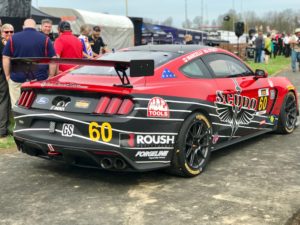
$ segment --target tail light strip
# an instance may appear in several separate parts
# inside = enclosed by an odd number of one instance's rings
[[[99,101],[99,102],[95,110],[95,113],[98,114],[118,115],[125,115],[129,114],[132,110],[134,106],[134,104],[131,99],[123,99],[116,97],[111,98],[107,96],[103,96]]]
[[[26,108],[30,108],[34,100],[36,95],[35,95],[34,91],[30,90],[32,91],[24,91],[22,92],[20,97],[18,101],[18,106],[24,107]]]

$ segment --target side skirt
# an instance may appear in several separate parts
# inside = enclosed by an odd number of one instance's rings
[[[237,138],[227,142],[225,142],[212,146],[211,151],[215,151],[237,143],[247,140],[260,135],[274,131],[272,130],[274,129],[270,129],[268,130],[260,131],[255,133],[241,138]]]

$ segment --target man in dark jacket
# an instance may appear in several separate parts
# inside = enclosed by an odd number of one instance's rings
[[[8,86],[2,67],[2,53],[3,49],[6,44],[7,40],[12,36],[14,32],[14,27],[10,24],[4,24],[2,28],[1,27],[1,32],[0,53],[1,51],[0,58],[0,109],[0,139],[6,137],[8,134],[9,119],[10,109],[10,100]]]
[[[263,35],[261,31],[260,33],[259,31],[258,36],[255,40],[255,48],[256,52],[255,57],[255,63],[259,63],[261,62],[261,58],[262,52],[264,45]]]
[[[21,88],[22,83],[33,80],[44,80],[48,78],[48,76],[54,76],[56,71],[55,65],[49,65],[51,66],[43,65],[39,66],[33,73],[28,73],[11,71],[11,58],[26,57],[55,57],[56,55],[51,40],[47,37],[36,30],[36,22],[32,19],[26,19],[23,26],[24,30],[13,35],[8,41],[4,48],[3,53],[3,69],[5,73],[6,78],[8,82],[12,108],[16,103],[20,96]]]

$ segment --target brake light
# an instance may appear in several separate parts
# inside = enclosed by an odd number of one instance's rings
[[[18,101],[18,106],[24,107],[26,108],[30,108],[36,96],[34,92],[34,91],[30,90],[32,91],[24,91],[22,92],[20,97]]]
[[[105,112],[107,114],[112,114],[112,115],[117,113],[121,105],[122,101],[120,98],[112,98],[110,103],[108,107]]]
[[[109,104],[110,100],[110,98],[106,96],[103,97],[102,96],[96,108],[95,113],[98,114],[102,114],[104,113],[106,109]]]
[[[134,106],[134,103],[129,99],[122,99],[118,97],[115,97],[111,98],[107,96],[103,96],[99,101],[95,110],[94,113],[99,114],[119,115],[124,115],[129,114],[132,110]]]
[[[130,113],[132,110],[134,106],[133,102],[129,99],[124,99],[121,106],[120,107],[117,114],[125,115]]]

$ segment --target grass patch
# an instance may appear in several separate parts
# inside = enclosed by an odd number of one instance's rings
[[[269,60],[269,64],[267,65],[264,63],[254,63],[254,61],[246,61],[246,62],[254,71],[257,69],[262,69],[268,72],[269,75],[273,75],[278,72],[279,72],[284,69],[286,69],[290,66],[291,62],[291,59],[283,56],[277,56],[275,59],[273,58]]]
[[[1,150],[2,149],[6,149],[15,148],[16,146],[14,141],[13,136],[9,135],[9,136],[5,138],[1,138],[0,141],[0,152]]]
[[[16,144],[15,143],[12,135],[9,135],[8,137],[0,139],[0,149],[7,149],[16,148]],[[10,119],[9,133],[12,134],[15,122],[13,116],[11,116]]]

